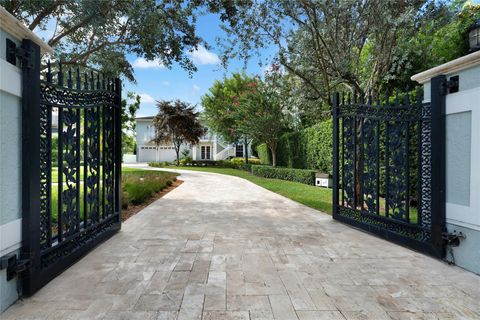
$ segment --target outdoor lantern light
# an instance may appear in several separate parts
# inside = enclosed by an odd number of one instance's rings
[[[469,37],[469,42],[470,52],[474,52],[475,51],[480,50],[480,20],[478,20],[469,30],[468,39]]]

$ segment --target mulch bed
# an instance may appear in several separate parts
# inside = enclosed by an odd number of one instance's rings
[[[183,183],[183,181],[178,179],[172,183],[172,185],[155,194],[154,196],[144,203],[140,205],[130,205],[127,209],[123,209],[121,214],[121,218],[122,222],[128,219],[155,201],[161,198],[174,189]]]

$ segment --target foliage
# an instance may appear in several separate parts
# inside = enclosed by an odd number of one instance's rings
[[[245,119],[244,115],[238,107],[240,97],[249,89],[249,85],[257,80],[242,73],[235,73],[229,78],[227,78],[222,81],[216,80],[208,93],[201,97],[201,102],[204,109],[203,115],[209,127],[215,132],[222,137],[222,139],[228,143],[237,143],[242,140],[248,151],[249,138],[250,134],[245,124]],[[248,154],[245,152],[245,160],[248,161]]]
[[[241,115],[243,127],[256,140],[264,142],[270,150],[272,158],[272,166],[276,167],[276,162],[277,146],[279,137],[285,128],[285,124],[282,106],[280,102],[281,98],[279,95],[273,82],[269,81],[262,82],[258,80],[248,84],[248,90],[241,96],[237,107],[239,116]]]
[[[284,180],[297,182],[306,184],[310,185],[314,185],[315,179],[315,171],[311,170],[299,169],[287,168],[266,166],[264,165],[252,165],[251,170],[252,174],[263,177],[267,178]]]
[[[391,90],[395,88],[405,88],[413,84],[410,79],[412,75],[426,70],[455,59],[468,53],[467,29],[476,21],[480,19],[480,4],[474,4],[470,2],[460,1],[455,1],[446,4],[442,2],[429,2],[422,11],[421,19],[417,20],[415,35],[404,35],[399,37],[397,54],[394,57],[393,62],[388,73],[385,78],[386,86]]]
[[[297,131],[284,134],[280,137],[278,147],[278,163],[280,166],[284,166],[292,168],[306,168],[306,157],[305,150],[307,146],[303,139],[304,138],[303,131]]]
[[[193,163],[193,159],[191,157],[187,156],[188,157],[185,157],[181,159],[180,160],[179,164],[183,166],[187,165],[191,165]]]
[[[166,187],[172,184],[176,179],[177,173],[156,171],[152,171],[137,169],[122,168],[122,209],[126,209],[131,204],[141,204]],[[58,222],[58,188],[52,188],[51,200],[52,220],[52,224],[56,225]],[[83,218],[84,208],[84,202],[80,200],[80,214]],[[84,188],[80,188],[80,199],[83,199]],[[52,182],[56,182],[56,179],[52,179]],[[102,192],[99,197],[102,199]],[[81,178],[83,179],[83,174],[81,174]]]
[[[138,205],[144,203],[156,193],[169,186],[176,180],[176,174],[172,173],[144,170],[139,172],[125,172],[122,177],[122,208],[126,208],[129,204]]]
[[[169,67],[175,62],[191,72],[196,70],[189,53],[204,42],[196,33],[197,16],[206,11],[219,14],[222,21],[227,22],[237,13],[237,7],[246,1],[203,0],[191,1],[167,1],[145,0],[140,1],[122,0],[80,0],[74,1],[52,0],[1,0],[0,3],[6,10],[26,24],[30,30],[45,30],[53,24],[55,28],[52,32],[50,39],[46,39],[47,43],[55,49],[55,58],[63,60],[67,64],[77,64],[81,65],[92,64],[100,68],[110,76],[123,74],[130,80],[134,80],[133,68],[127,58],[127,54],[133,54]]]
[[[258,154],[258,158],[260,159],[260,163],[263,164],[269,165],[271,164],[271,160],[270,153],[268,147],[265,143],[261,143],[263,144],[258,145],[256,149]]]
[[[305,155],[305,167],[311,169],[317,170],[326,173],[333,174],[333,169],[332,165],[333,161],[333,124],[332,120],[327,120],[309,128],[303,130],[302,135],[302,140],[304,145]]]
[[[148,162],[148,165],[152,167],[166,167],[170,165],[171,164],[167,161],[164,161],[160,162]]]
[[[291,168],[310,169],[332,174],[333,134],[332,120],[330,119],[319,123],[313,126],[297,132],[287,133],[280,137],[278,145],[278,165]],[[269,164],[270,154],[265,145],[258,145],[257,150],[262,164]]]
[[[421,13],[420,9],[426,1],[399,1],[395,0],[375,1],[365,1],[345,0],[329,2],[312,0],[298,1],[285,1],[267,0],[255,2],[250,6],[240,8],[235,28],[226,28],[231,40],[223,44],[225,48],[225,57],[239,56],[245,59],[249,58],[260,49],[275,44],[279,52],[277,60],[288,71],[300,79],[303,86],[308,87],[308,96],[315,100],[329,104],[332,93],[342,87],[364,94],[370,90],[375,91],[388,71],[395,53],[397,41],[400,35],[413,33],[416,20]]]
[[[172,143],[176,153],[176,160],[178,166],[179,164],[179,154],[181,145],[185,143],[195,144],[199,142],[199,138],[204,134],[204,129],[199,120],[199,114],[195,110],[195,106],[179,100],[173,101],[161,101],[157,103],[157,105],[159,112],[154,118],[153,123],[155,130],[155,136],[152,140],[158,145],[162,143]]]

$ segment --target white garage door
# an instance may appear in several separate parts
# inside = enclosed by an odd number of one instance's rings
[[[156,147],[147,146],[143,146],[139,148],[139,162],[152,162],[156,161]]]
[[[176,160],[176,154],[173,146],[159,146],[159,161],[164,161],[171,162]]]

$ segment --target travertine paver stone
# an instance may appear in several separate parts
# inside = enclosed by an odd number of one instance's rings
[[[385,241],[332,220],[329,216],[289,200],[239,178],[199,172],[182,172],[183,184],[124,223],[119,233],[101,245],[30,298],[18,302],[0,316],[1,320],[58,319],[126,319],[179,320],[192,319],[215,320],[233,320],[387,319],[401,320],[412,319],[480,319],[480,277],[421,254]]]

